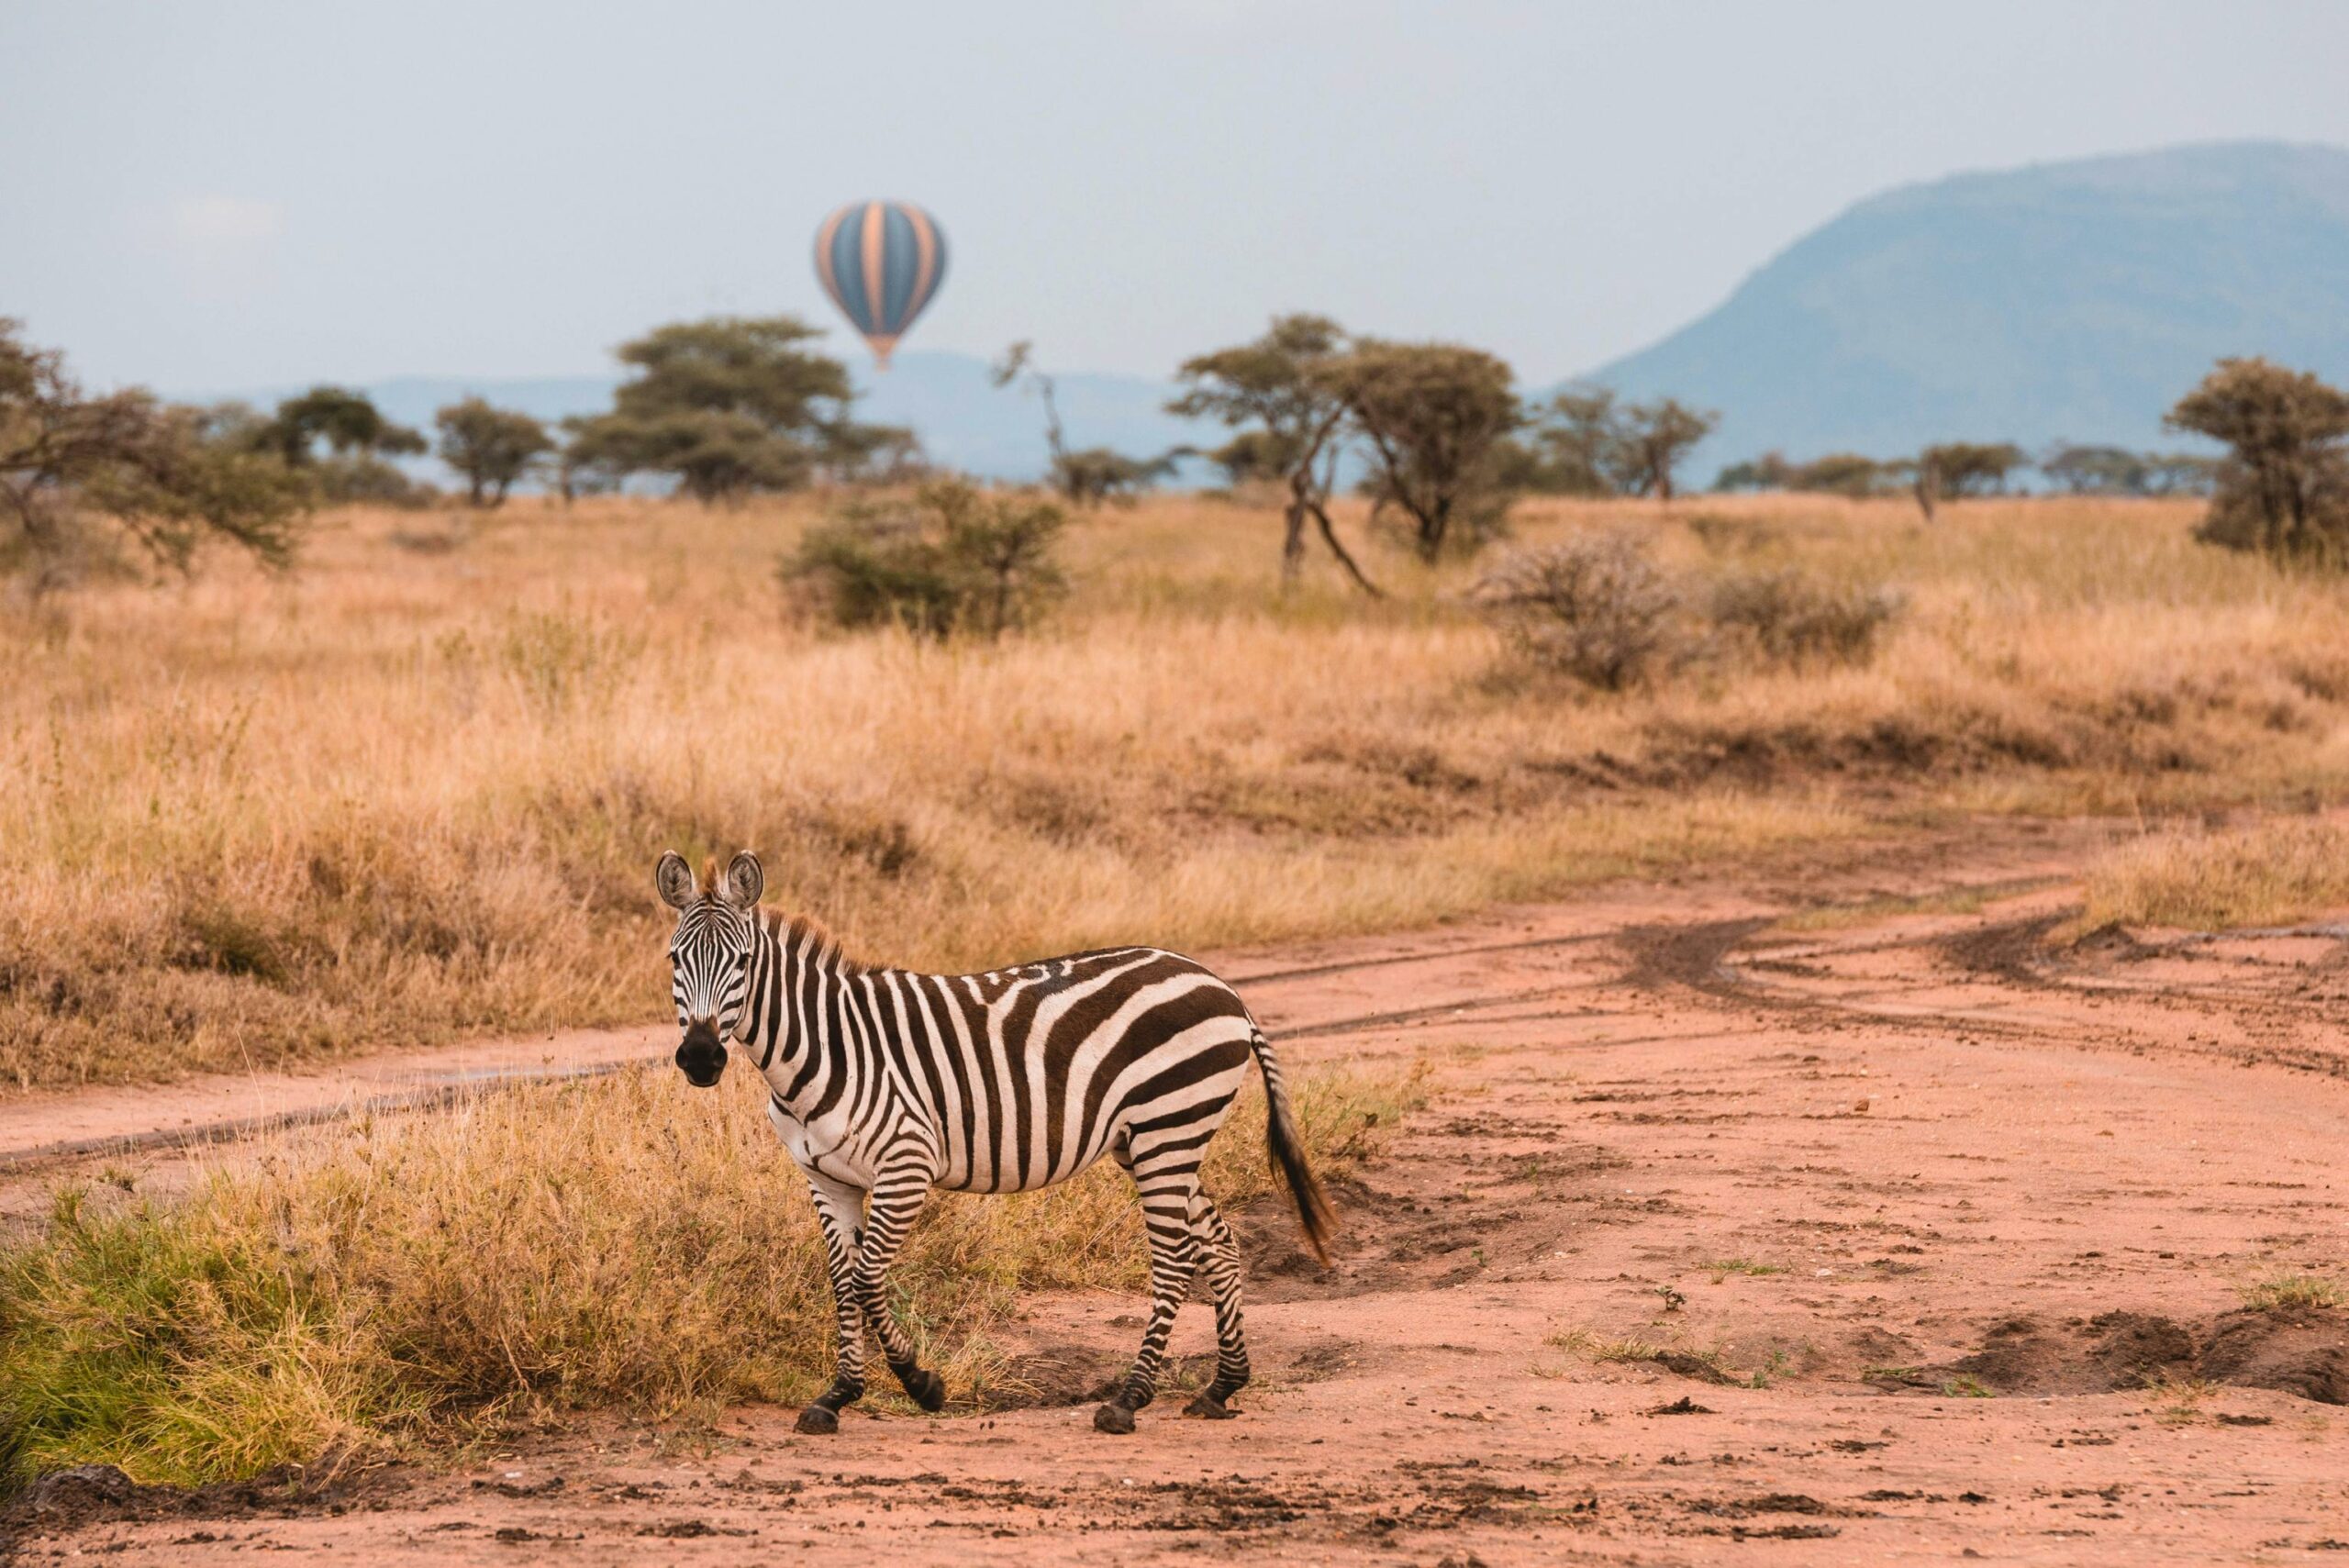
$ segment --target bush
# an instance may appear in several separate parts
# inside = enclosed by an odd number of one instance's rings
[[[2336,566],[2349,564],[2349,396],[2308,373],[2296,373],[2256,358],[2224,360],[2165,417],[2167,426],[2224,441],[2231,450],[2218,467],[2210,507],[2196,534],[2201,540],[2228,548]]]
[[[320,498],[333,505],[373,505],[412,510],[427,507],[439,497],[436,486],[414,479],[386,461],[362,453],[329,457],[317,463],[314,469]]]
[[[1520,652],[1544,667],[1604,690],[1619,691],[1641,682],[1671,651],[1675,639],[1674,621],[1681,595],[1638,542],[1624,534],[1594,534],[1511,554],[1480,580],[1472,597]]]
[[[1765,662],[1781,664],[1864,663],[1874,656],[1882,634],[1905,607],[1900,595],[1884,588],[1837,585],[1791,567],[1780,571],[1725,576],[1713,586],[1709,606],[1711,619],[1720,631]]]
[[[806,593],[835,624],[848,628],[896,622],[920,635],[941,638],[963,630],[991,637],[1030,623],[1066,591],[1066,579],[1053,558],[1066,515],[1054,504],[1019,495],[991,496],[963,481],[944,481],[923,486],[910,501],[852,501],[806,535],[799,549],[780,569],[786,586]]]

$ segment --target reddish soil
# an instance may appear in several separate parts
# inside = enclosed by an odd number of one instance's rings
[[[228,1563],[261,1549],[422,1562],[793,1562],[841,1549],[893,1562],[1159,1562],[1215,1557],[1436,1564],[1981,1558],[2012,1562],[2340,1562],[2349,1533],[2349,1311],[2245,1309],[2237,1287],[2277,1270],[2340,1274],[2349,1245],[2349,926],[2216,938],[2121,932],[2051,944],[2087,835],[2006,828],[1876,866],[1615,889],[1568,906],[1507,911],[1416,935],[1223,957],[1292,1062],[1425,1057],[1435,1100],[1340,1199],[1347,1235],[1334,1268],[1306,1262],[1271,1203],[1243,1217],[1258,1382],[1232,1423],[1186,1420],[1163,1398],[1130,1439],[1097,1435],[1084,1396],[1122,1367],[1139,1327],[1135,1300],[1041,1297],[1016,1329],[1035,1407],[930,1418],[852,1413],[836,1438],[796,1436],[789,1409],[739,1409],[692,1440],[608,1422],[443,1471],[395,1467],[294,1503],[266,1486],[191,1496],[54,1485],[45,1509],[20,1507],[22,1562],[105,1552],[126,1563]],[[233,1115],[290,1115],[349,1095],[343,1076],[268,1092]],[[558,1066],[662,1048],[652,1035],[565,1045]],[[1213,1362],[1208,1315],[1194,1308],[1177,1329],[1194,1379]],[[213,1084],[166,1092],[193,1132]],[[1892,900],[1972,887],[1932,914]],[[79,1138],[139,1130],[97,1118],[90,1096]],[[1792,929],[1780,917],[1837,905],[1846,913]],[[0,1118],[0,1161],[28,1141]]]

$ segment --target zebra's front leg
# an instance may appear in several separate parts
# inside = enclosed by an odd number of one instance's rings
[[[931,1171],[925,1165],[885,1169],[875,1183],[854,1281],[866,1319],[881,1339],[887,1362],[907,1395],[925,1411],[938,1411],[945,1401],[945,1385],[938,1374],[918,1365],[915,1346],[889,1306],[885,1289],[886,1273],[928,1196],[932,1182]]]
[[[838,1431],[838,1411],[863,1396],[863,1311],[855,1276],[862,1249],[863,1190],[804,1167],[820,1224],[836,1307],[836,1373],[829,1389],[803,1408],[796,1426],[801,1433],[828,1434]]]
[[[1197,1195],[1197,1150],[1184,1148],[1170,1151],[1161,1162],[1135,1154],[1130,1167],[1140,1192],[1151,1258],[1152,1309],[1139,1354],[1118,1395],[1097,1409],[1095,1426],[1104,1433],[1129,1434],[1134,1429],[1134,1413],[1152,1401],[1169,1333],[1197,1267],[1198,1245],[1190,1222],[1193,1204]]]

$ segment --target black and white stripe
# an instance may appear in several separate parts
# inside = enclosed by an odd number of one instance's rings
[[[1331,1214],[1306,1161],[1279,1065],[1247,1008],[1231,988],[1194,961],[1152,947],[1097,950],[976,975],[932,975],[857,964],[815,923],[760,913],[763,873],[754,855],[738,854],[721,882],[711,862],[699,880],[674,851],[662,859],[655,882],[679,917],[672,950],[673,992],[684,1034],[675,1060],[696,1085],[715,1084],[733,1046],[751,1053],[770,1087],[770,1120],[808,1178],[824,1230],[839,1317],[839,1367],[833,1386],[801,1415],[802,1430],[836,1430],[838,1409],[863,1395],[864,1328],[877,1333],[893,1373],[926,1410],[943,1404],[942,1382],[923,1367],[885,1300],[885,1273],[931,1187],[996,1193],[1030,1190],[1070,1178],[1107,1154],[1130,1173],[1140,1192],[1151,1255],[1152,1308],[1139,1355],[1119,1393],[1096,1413],[1102,1430],[1131,1431],[1134,1412],[1152,1400],[1175,1312],[1197,1282],[1216,1306],[1218,1377],[1188,1411],[1219,1418],[1250,1374],[1241,1325],[1240,1256],[1230,1229],[1198,1184],[1205,1148],[1228,1114],[1252,1059],[1266,1081],[1269,1146],[1316,1253],[1324,1257]]]

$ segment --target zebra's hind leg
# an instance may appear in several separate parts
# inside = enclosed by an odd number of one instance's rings
[[[1214,1304],[1218,1346],[1217,1374],[1211,1385],[1186,1407],[1185,1414],[1208,1418],[1229,1418],[1240,1413],[1227,1404],[1252,1378],[1242,1327],[1241,1256],[1234,1237],[1212,1201],[1202,1193],[1194,1203],[1194,1230],[1198,1241],[1197,1280],[1208,1287]]]
[[[925,1411],[935,1412],[943,1407],[946,1390],[941,1377],[918,1364],[916,1349],[886,1301],[885,1278],[889,1266],[927,1197],[932,1180],[928,1167],[884,1171],[874,1186],[865,1236],[855,1277],[865,1318],[880,1338],[889,1367],[908,1396]]]
[[[836,1307],[837,1356],[835,1378],[827,1391],[804,1407],[796,1424],[801,1433],[829,1434],[838,1430],[838,1411],[863,1396],[863,1315],[855,1273],[863,1239],[860,1224],[864,1195],[861,1190],[810,1170],[805,1170],[819,1218]]]
[[[1095,1427],[1104,1432],[1121,1435],[1134,1430],[1134,1414],[1152,1400],[1168,1336],[1197,1267],[1199,1245],[1190,1224],[1193,1206],[1197,1197],[1198,1148],[1178,1144],[1156,1155],[1134,1153],[1130,1168],[1140,1190],[1151,1259],[1152,1308],[1140,1352],[1118,1395],[1097,1409]]]

